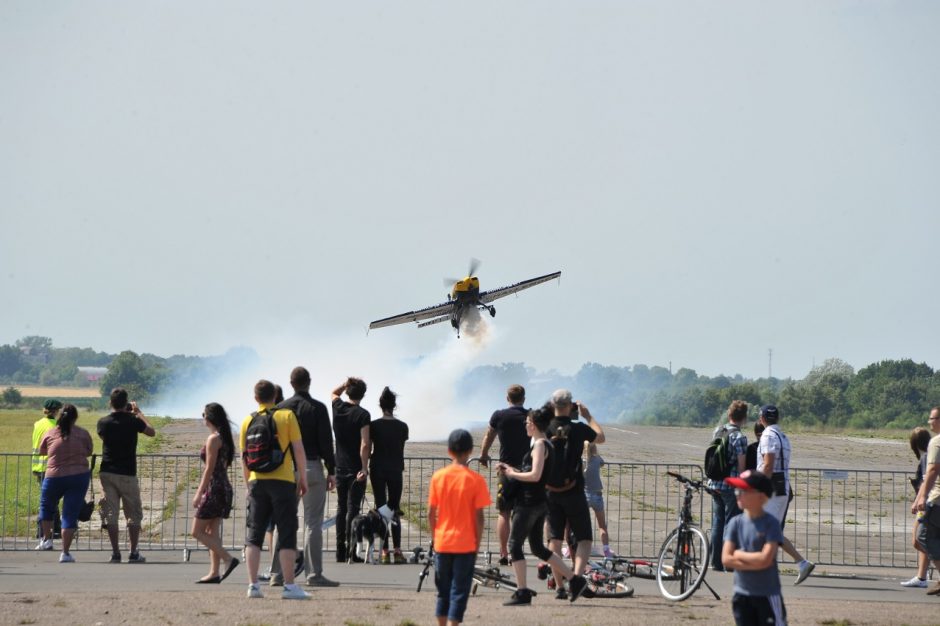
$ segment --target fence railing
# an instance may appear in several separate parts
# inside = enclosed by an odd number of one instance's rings
[[[791,479],[796,495],[787,514],[786,534],[804,555],[820,564],[899,567],[915,565],[915,554],[909,546],[912,519],[909,509],[913,495],[906,472],[792,468]],[[679,484],[664,473],[675,470],[695,479],[702,479],[701,467],[690,464],[607,463],[601,468],[611,548],[620,555],[654,558],[670,529],[675,525],[683,494]],[[139,455],[138,472],[144,511],[140,547],[144,551],[179,550],[183,556],[202,547],[190,534],[193,515],[192,499],[203,468],[197,455]],[[0,454],[0,469],[4,475],[0,503],[0,550],[26,550],[34,548],[40,486],[30,471],[30,454]],[[450,461],[444,457],[405,458],[402,503],[402,549],[428,545],[427,491],[431,475]],[[246,488],[238,465],[229,470],[236,496],[232,515],[222,526],[223,543],[238,550],[244,544]],[[110,545],[97,512],[90,522],[80,523],[74,546],[75,550],[108,550]],[[498,554],[495,506],[486,511],[487,520],[481,550]],[[696,520],[707,532],[711,524],[711,498],[707,495],[696,500]],[[473,466],[488,480],[494,500],[496,485],[495,469]],[[324,551],[334,550],[336,532],[329,530],[324,535]],[[335,515],[335,493],[328,493],[325,517]],[[96,499],[103,497],[96,471],[94,480]],[[371,488],[367,493],[365,507],[372,503]]]

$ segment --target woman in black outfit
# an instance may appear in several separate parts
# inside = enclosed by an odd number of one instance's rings
[[[584,577],[575,575],[574,571],[557,555],[545,546],[543,540],[543,529],[547,508],[545,484],[554,455],[553,447],[546,437],[545,433],[555,412],[549,405],[529,412],[525,423],[527,433],[533,440],[531,448],[524,458],[522,468],[516,469],[499,462],[496,470],[510,478],[515,502],[512,512],[509,543],[510,556],[517,583],[517,589],[505,606],[531,604],[532,591],[526,587],[526,564],[523,549],[524,541],[528,538],[530,549],[535,556],[544,561],[569,581],[570,598],[572,602],[580,595],[586,585]]]
[[[393,413],[396,406],[396,395],[386,385],[379,399],[379,405],[383,413],[382,418],[370,422],[370,440],[373,446],[370,461],[370,475],[376,510],[387,504],[394,516],[390,523],[394,553],[390,555],[388,549],[388,532],[386,532],[381,558],[382,563],[406,563],[400,548],[401,540],[400,513],[399,509],[403,486],[404,454],[404,446],[409,437],[409,431],[406,423],[396,418]]]

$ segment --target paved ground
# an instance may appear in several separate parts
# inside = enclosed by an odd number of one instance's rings
[[[4,552],[0,564],[0,624],[178,624],[207,623],[246,624],[431,624],[435,600],[432,580],[420,594],[415,593],[419,565],[384,566],[327,564],[327,575],[343,583],[338,589],[312,590],[313,601],[306,603],[280,601],[278,590],[265,588],[265,600],[245,599],[246,571],[242,565],[225,584],[199,587],[192,582],[206,572],[206,552],[196,552],[187,564],[176,551],[148,553],[146,565],[107,565],[108,552],[75,551],[76,564],[58,565],[56,553]],[[580,624],[671,624],[689,619],[712,625],[730,622],[731,575],[711,572],[707,579],[723,599],[717,602],[704,587],[685,603],[668,603],[658,593],[653,581],[635,579],[636,597],[624,600],[580,600],[573,604],[556,601],[539,580],[533,587],[540,592],[532,607],[508,609],[501,606],[509,592],[484,588],[470,601],[466,624],[506,623],[506,616],[512,614],[511,623]],[[792,624],[927,624],[940,622],[940,599],[926,596],[922,590],[903,589],[897,584],[911,572],[879,570],[856,572],[856,579],[830,568],[795,588],[790,574],[784,574],[784,595]]]

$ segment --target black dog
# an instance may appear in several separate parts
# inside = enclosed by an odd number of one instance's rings
[[[350,545],[350,557],[353,561],[360,559],[366,562],[375,564],[374,545],[377,539],[380,541],[380,550],[384,548],[387,539],[388,529],[386,521],[377,510],[372,509],[365,513],[359,515],[352,519],[350,534],[355,540],[355,549]]]

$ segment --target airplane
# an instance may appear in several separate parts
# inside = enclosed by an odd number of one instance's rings
[[[491,317],[495,317],[495,307],[490,303],[498,299],[537,285],[560,277],[560,271],[526,280],[493,290],[481,292],[479,280],[475,275],[479,262],[472,259],[468,274],[465,278],[453,281],[451,292],[447,294],[448,301],[438,305],[377,320],[370,323],[369,330],[412,322],[416,322],[418,328],[449,321],[460,337],[460,322],[469,311],[476,309],[488,311]]]

